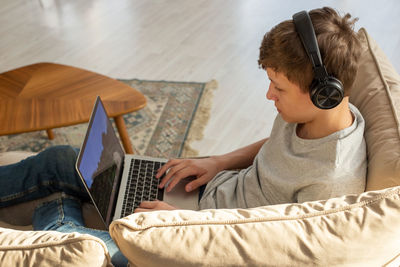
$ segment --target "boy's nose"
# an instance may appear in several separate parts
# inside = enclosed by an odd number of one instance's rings
[[[273,91],[272,85],[270,83],[270,85],[267,92],[266,97],[268,100],[272,100],[275,101],[276,99],[275,93],[274,95],[272,91]]]

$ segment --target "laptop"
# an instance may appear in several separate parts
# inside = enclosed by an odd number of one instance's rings
[[[167,162],[167,159],[147,157],[136,155],[125,154],[120,142],[110,121],[100,97],[98,95],[91,116],[85,138],[80,151],[76,163],[76,169],[91,198],[94,205],[107,228],[113,220],[124,217],[133,213],[134,209],[138,207],[142,201],[162,200],[180,209],[185,209],[198,210],[198,200],[199,192],[195,190],[189,193],[184,190],[185,186],[191,179],[184,179],[168,193],[163,189],[157,188],[162,178],[156,180],[155,175],[160,167]]]

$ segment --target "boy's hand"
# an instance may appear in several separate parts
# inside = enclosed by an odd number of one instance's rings
[[[189,192],[207,183],[214,178],[216,174],[222,170],[217,161],[213,156],[209,158],[195,159],[174,159],[170,160],[157,171],[156,178],[160,179],[159,178],[161,177],[169,170],[168,172],[162,180],[158,188],[162,188],[170,181],[165,191],[170,192],[182,179],[190,177],[196,177],[196,179],[186,185],[185,190]]]
[[[176,210],[177,208],[162,201],[157,200],[155,201],[143,201],[139,206],[139,207],[134,210],[134,213],[141,212],[147,212],[161,210]]]

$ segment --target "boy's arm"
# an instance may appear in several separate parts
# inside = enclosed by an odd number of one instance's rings
[[[156,178],[161,178],[165,173],[165,176],[160,183],[159,187],[163,188],[167,183],[168,185],[166,189],[168,193],[180,180],[189,177],[196,177],[196,179],[186,185],[186,191],[189,192],[207,183],[214,178],[217,173],[224,170],[245,168],[251,165],[258,152],[267,139],[263,139],[253,144],[223,155],[197,159],[173,159],[167,162],[157,173]]]
[[[268,140],[268,137],[257,142],[242,148],[236,150],[226,154],[218,156],[211,157],[215,160],[222,170],[241,169],[249,167],[253,162],[255,157],[264,143]]]

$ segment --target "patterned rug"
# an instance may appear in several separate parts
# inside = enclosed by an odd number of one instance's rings
[[[166,158],[196,156],[197,152],[190,147],[190,142],[201,139],[203,130],[209,117],[213,91],[218,86],[214,80],[208,83],[178,82],[134,80],[120,80],[142,92],[147,97],[147,106],[141,110],[124,115],[125,124],[132,143],[135,154]],[[55,136],[54,140],[49,140],[45,131],[40,131],[0,137],[0,152],[9,151],[30,151],[37,152],[54,145],[67,144],[76,147],[80,147],[86,133],[87,123],[72,126],[59,128],[53,130]]]

